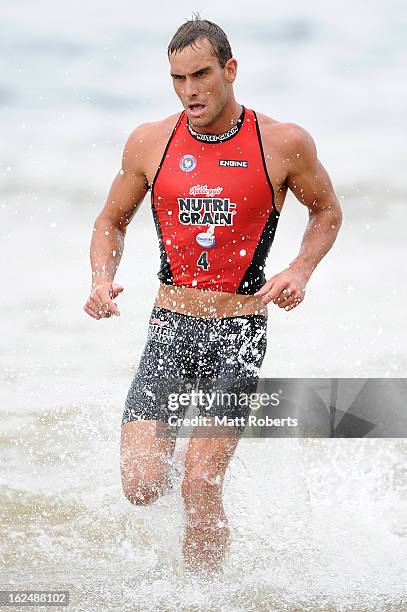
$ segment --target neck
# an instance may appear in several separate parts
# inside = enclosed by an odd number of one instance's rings
[[[236,125],[239,118],[242,112],[242,107],[234,98],[229,102],[227,103],[222,111],[213,122],[206,126],[196,126],[191,122],[189,122],[191,126],[196,132],[204,134],[221,134],[227,131],[231,128]]]

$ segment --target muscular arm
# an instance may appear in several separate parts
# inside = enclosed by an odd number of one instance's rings
[[[313,271],[332,246],[340,228],[342,220],[342,213],[329,176],[317,156],[316,148],[312,137],[303,129],[296,125],[293,129],[290,162],[286,181],[289,188],[300,202],[308,208],[309,214],[309,221],[304,233],[299,253],[290,265],[290,268],[302,270],[308,281]]]
[[[290,263],[289,268],[272,277],[257,294],[262,296],[264,304],[272,301],[283,309],[290,310],[298,305],[304,298],[306,285],[313,271],[332,246],[340,228],[342,220],[342,212],[327,171],[318,159],[315,144],[308,132],[299,126],[288,123],[284,154],[287,165],[286,184],[300,202],[308,208],[309,214],[309,220],[303,236],[301,246],[297,257]]]
[[[105,204],[95,221],[90,249],[90,256],[92,271],[92,288],[90,296],[83,309],[94,318],[108,317],[114,314],[120,314],[112,300],[124,289],[118,285],[114,285],[113,280],[123,253],[126,229],[148,189],[143,166],[143,146],[145,126],[139,126],[130,135],[125,145],[122,158],[122,167],[113,181]]]

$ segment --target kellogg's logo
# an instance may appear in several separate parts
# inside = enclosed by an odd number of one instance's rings
[[[191,187],[190,186],[189,194],[193,196],[198,195],[204,195],[211,198],[215,196],[220,194],[223,190],[223,187],[219,186],[212,188],[208,188],[208,186],[206,185],[195,185]]]
[[[196,158],[192,155],[190,154],[186,154],[180,159],[179,166],[181,170],[185,172],[189,172],[195,169],[197,162]]]

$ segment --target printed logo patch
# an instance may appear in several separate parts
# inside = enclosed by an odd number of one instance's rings
[[[150,324],[157,325],[160,327],[164,327],[169,325],[168,321],[162,320],[154,317],[150,320]]]
[[[198,195],[203,195],[207,197],[213,197],[220,194],[223,190],[223,187],[219,186],[213,187],[215,188],[210,188],[209,189],[207,185],[195,185],[191,187],[190,186],[189,195],[195,196]]]
[[[169,321],[164,320],[154,317],[152,317],[149,324],[148,335],[148,340],[152,340],[164,344],[170,344],[173,342],[178,324],[178,322],[173,322],[171,326]]]
[[[179,220],[182,225],[205,225],[218,226],[233,225],[233,217],[236,212],[236,203],[231,202],[229,198],[177,198],[179,210]]]
[[[201,247],[209,249],[214,247],[216,243],[216,240],[214,235],[208,231],[209,232],[203,232],[199,233],[196,237],[196,241]]]
[[[193,155],[189,154],[185,154],[180,160],[179,165],[181,170],[185,172],[189,172],[195,169],[197,162],[196,158]]]
[[[248,161],[246,160],[224,160],[222,159],[218,161],[219,166],[228,167],[236,167],[247,168],[248,166]]]

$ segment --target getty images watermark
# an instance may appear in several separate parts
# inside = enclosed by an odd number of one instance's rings
[[[237,431],[246,437],[351,438],[407,438],[407,378],[348,379],[334,378],[317,378],[205,379],[196,379],[161,379],[158,394],[155,386],[153,394],[146,383],[140,391],[146,393],[146,398],[159,413],[157,424],[157,435],[176,434],[186,438],[194,428],[193,436],[234,435]]]
[[[223,390],[209,390],[192,388],[187,391],[169,393],[167,397],[167,407],[168,411],[167,422],[171,429],[175,429],[195,427],[210,428],[211,432],[202,431],[201,435],[213,435],[213,427],[229,428],[232,435],[238,431],[242,432],[247,427],[263,427],[294,428],[298,426],[298,419],[290,416],[273,416],[264,413],[264,409],[277,408],[280,404],[280,391],[270,393],[266,392],[255,392]],[[185,413],[190,406],[198,410],[198,414],[186,418]],[[261,410],[261,415],[256,411]],[[223,429],[222,435],[226,435]]]

